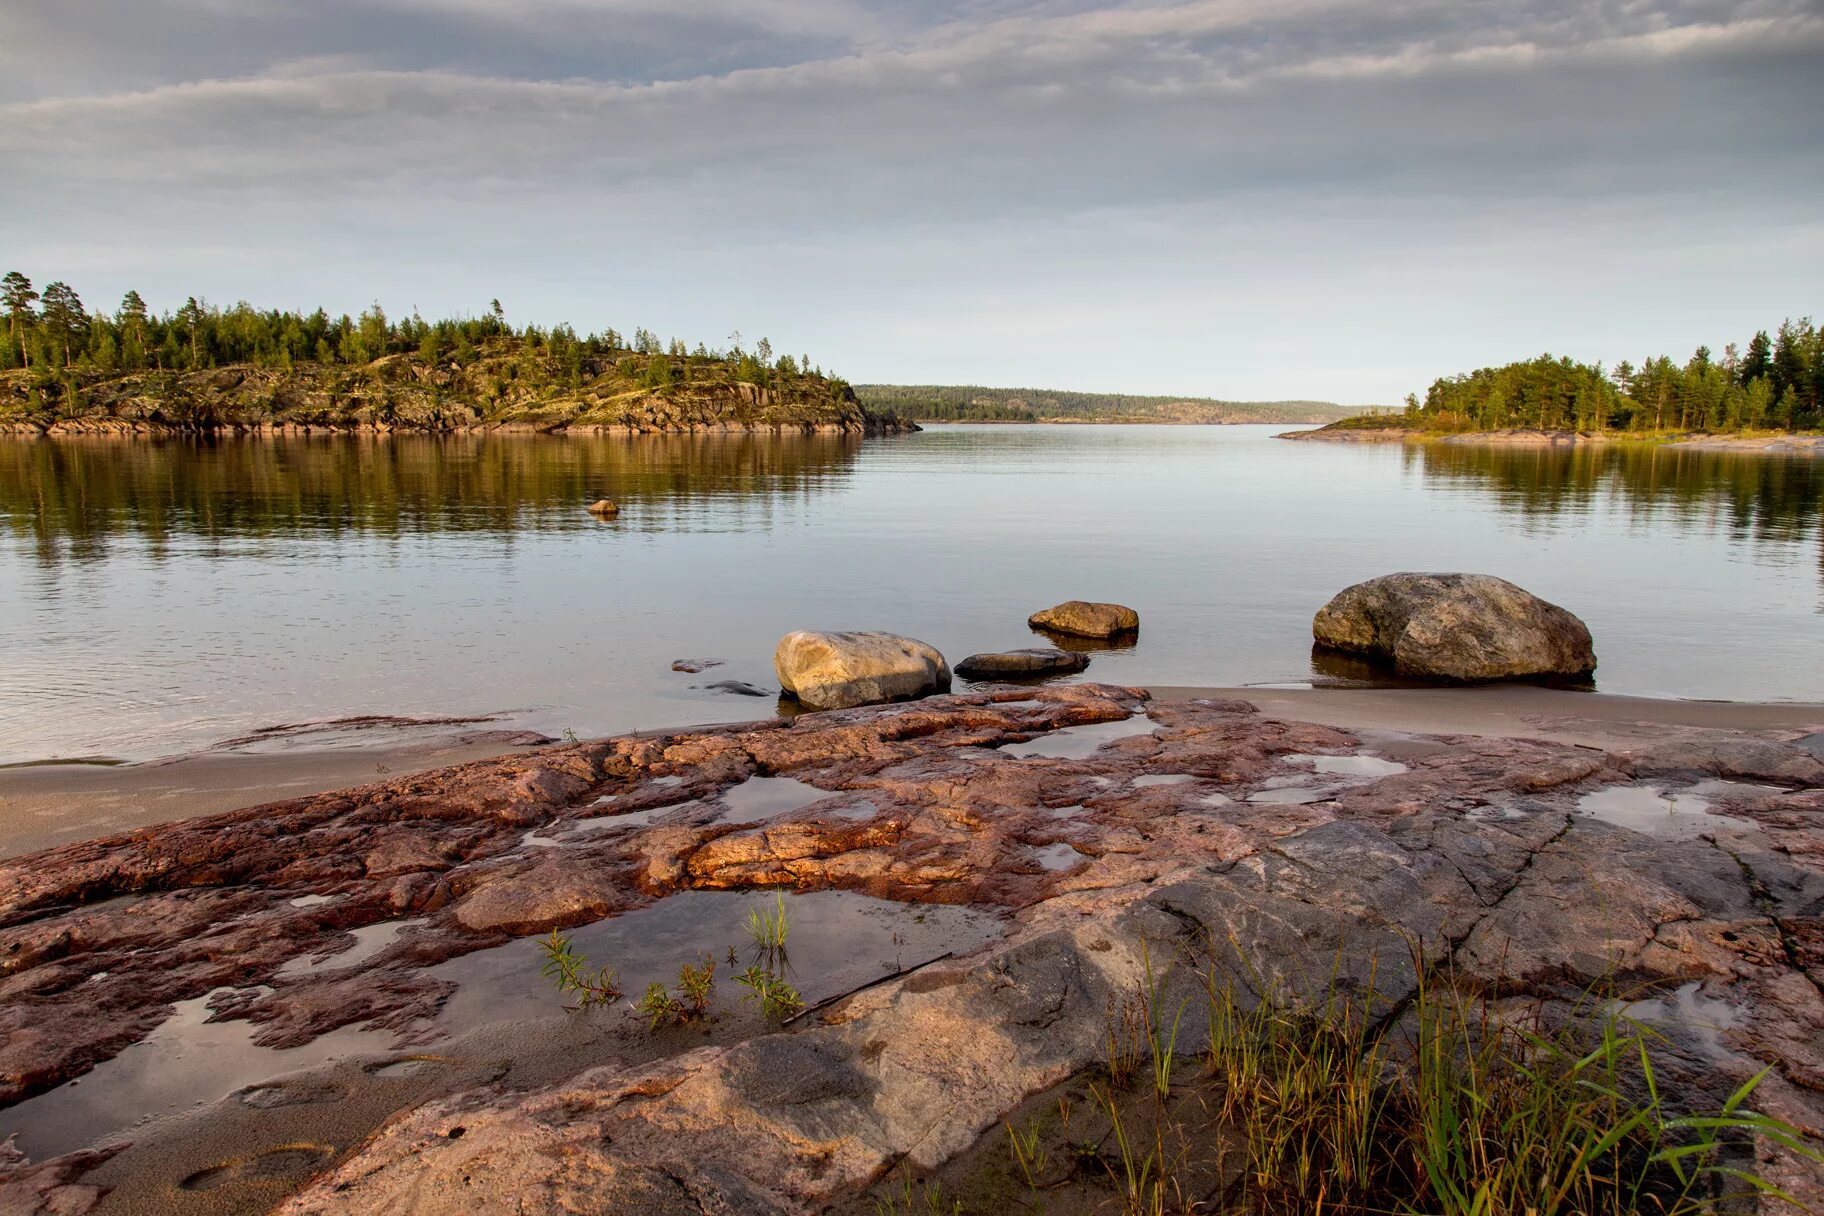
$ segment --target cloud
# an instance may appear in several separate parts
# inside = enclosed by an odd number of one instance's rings
[[[899,289],[942,324],[952,286],[985,295],[998,277],[1022,275],[1094,296],[1137,240],[1177,242],[1179,261],[1260,293],[1274,271],[1258,259],[1225,257],[1209,231],[1291,252],[1320,243],[1367,265],[1426,257],[1426,230],[1526,232],[1530,251],[1495,242],[1521,267],[1599,232],[1642,259],[1653,252],[1604,219],[1616,207],[1665,220],[1694,243],[1754,239],[1785,251],[1774,295],[1819,261],[1815,231],[1799,222],[1824,181],[1816,124],[1824,15],[1804,0],[1537,0],[1525,5],[1468,5],[1449,0],[1196,0],[1163,4],[970,0],[915,6],[820,0],[693,4],[689,23],[658,0],[326,0],[313,21],[267,0],[74,0],[27,15],[16,36],[33,68],[0,97],[0,155],[35,168],[0,185],[12,213],[40,215],[27,247],[183,280],[201,261],[234,282],[235,248],[273,268],[268,290],[322,289],[318,266],[358,254],[368,298],[402,282],[459,294],[464,264],[547,283],[548,311],[580,297],[574,262],[603,266],[689,320],[714,293],[669,271],[753,284],[748,267],[816,266],[848,292],[869,292],[868,272],[908,245],[925,253]],[[1152,276],[1171,275],[1174,260],[1141,258]],[[171,54],[130,54],[151,39]],[[792,305],[812,325],[814,303]]]

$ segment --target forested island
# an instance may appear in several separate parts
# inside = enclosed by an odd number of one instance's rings
[[[1701,346],[1682,364],[1662,355],[1637,365],[1625,360],[1612,369],[1549,355],[1435,380],[1422,400],[1411,394],[1403,411],[1374,413],[1346,419],[1306,436],[1314,438],[1363,438],[1520,432],[1651,437],[1809,432],[1824,428],[1824,331],[1807,318],[1784,321],[1773,333],[1758,331],[1744,346],[1726,345],[1720,356]]]
[[[510,325],[497,300],[479,317],[427,321],[416,314],[395,321],[377,304],[356,317],[257,309],[244,301],[224,310],[192,298],[174,313],[154,314],[137,292],[129,291],[114,312],[90,311],[68,285],[56,281],[39,292],[25,275],[11,271],[0,284],[6,327],[0,347],[0,431],[25,434],[214,432],[224,430],[332,430],[583,429],[647,431],[738,430],[892,431],[903,427],[897,418],[865,410],[846,381],[826,374],[807,357],[775,353],[766,338],[748,347],[736,333],[725,348],[661,339],[644,328],[579,335],[569,326]]]
[[[965,385],[895,385],[863,384],[854,390],[865,407],[920,421],[1037,423],[1060,422],[1202,424],[1251,423],[1290,424],[1331,422],[1358,413],[1359,408],[1308,400],[1249,402],[1190,397],[1152,396],[1023,388],[993,388]]]

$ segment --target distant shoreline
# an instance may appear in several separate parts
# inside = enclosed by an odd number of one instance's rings
[[[1494,447],[1586,447],[1618,444],[1667,447],[1690,450],[1747,452],[1824,456],[1824,434],[1810,433],[1749,434],[1745,435],[1690,433],[1666,435],[1645,435],[1547,430],[1514,429],[1480,432],[1440,432],[1408,427],[1365,428],[1325,426],[1318,429],[1286,432],[1274,437],[1291,440],[1359,444],[1404,443],[1437,443],[1455,446]]]

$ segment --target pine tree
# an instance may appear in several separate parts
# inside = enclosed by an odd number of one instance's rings
[[[4,303],[7,311],[11,340],[19,349],[23,365],[29,367],[29,355],[26,349],[26,335],[34,320],[33,304],[40,298],[29,278],[16,271],[9,271],[0,282],[0,303]]]
[[[61,351],[65,368],[73,365],[73,349],[83,344],[88,332],[88,318],[81,301],[74,290],[60,280],[47,285],[43,293],[40,322],[54,346]]]

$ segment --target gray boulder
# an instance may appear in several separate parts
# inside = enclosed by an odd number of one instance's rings
[[[1090,657],[1082,652],[1049,648],[1033,648],[1001,652],[994,652],[972,655],[956,664],[955,673],[970,680],[1024,679],[1079,672],[1088,666]]]
[[[1417,678],[1467,682],[1538,678],[1582,678],[1594,671],[1597,662],[1588,628],[1573,613],[1536,597],[1510,582],[1488,575],[1455,573],[1397,573],[1359,583],[1342,591],[1317,613],[1312,627],[1318,645],[1390,663],[1396,674]]]
[[[1029,617],[1029,626],[1053,632],[1096,638],[1106,638],[1137,631],[1140,619],[1134,609],[1119,604],[1078,601],[1073,600],[1036,612]]]
[[[783,690],[811,709],[834,709],[918,697],[950,689],[951,671],[941,652],[921,641],[881,632],[820,632],[800,631],[787,634],[776,647],[774,666]]]

